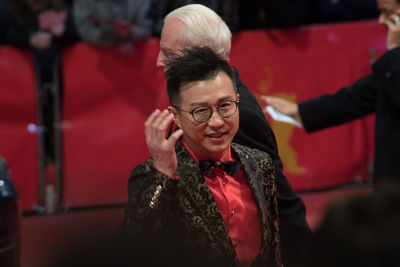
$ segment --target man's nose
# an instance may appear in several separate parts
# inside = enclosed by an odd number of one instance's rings
[[[224,122],[224,121],[220,114],[215,110],[214,110],[211,117],[208,122],[209,127],[212,128],[219,128],[223,126]]]
[[[162,51],[160,51],[157,58],[156,65],[158,67],[166,68],[165,67],[165,58],[163,54],[160,52]]]

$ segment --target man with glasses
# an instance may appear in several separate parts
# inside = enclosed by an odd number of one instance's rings
[[[274,134],[266,119],[264,114],[255,97],[242,81],[237,69],[233,68],[237,89],[240,96],[239,114],[240,118],[239,128],[233,142],[267,152],[271,157],[275,168],[280,229],[280,236],[282,247],[282,256],[285,267],[296,266],[303,255],[301,249],[310,238],[311,231],[306,220],[306,209],[302,200],[294,191],[283,173],[282,164],[278,151]],[[169,68],[165,63],[172,54],[179,54],[182,49],[197,46],[211,48],[221,59],[228,60],[231,48],[231,39],[232,35],[228,27],[218,14],[206,6],[198,4],[190,4],[171,11],[165,18],[160,41],[160,49],[156,64],[165,70]]]
[[[128,191],[129,196],[120,235],[134,242],[146,240],[146,244],[157,244],[150,247],[152,257],[145,257],[140,263],[146,266],[160,263],[165,266],[282,266],[280,253],[279,228],[274,167],[270,156],[264,152],[237,144],[231,143],[239,127],[239,94],[237,94],[233,71],[230,65],[213,53],[211,49],[195,47],[188,50],[183,50],[181,55],[170,59],[166,73],[168,94],[171,105],[165,111],[155,110],[145,122],[145,136],[151,158],[134,169],[130,177]],[[167,137],[167,133],[171,123],[175,123],[179,128]],[[137,253],[131,259],[136,263],[144,253]],[[135,248],[140,247],[142,251],[147,245],[136,244]]]

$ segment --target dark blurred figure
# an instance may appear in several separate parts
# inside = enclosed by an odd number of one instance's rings
[[[7,0],[0,0],[0,45],[2,45],[6,44],[7,22],[8,24],[6,10],[6,6]]]
[[[20,218],[18,196],[17,192],[9,176],[9,172],[5,161],[0,155],[0,266],[11,267],[18,267],[20,264]]]
[[[240,21],[239,30],[249,29],[270,28],[289,28],[307,24],[367,19],[377,18],[379,14],[376,4],[376,0],[304,0],[300,1],[296,0],[248,0],[244,1],[240,1]]]
[[[135,42],[145,40],[151,36],[152,32],[152,21],[150,17],[150,12],[151,0],[75,0],[73,4],[73,16],[76,28],[83,41],[91,44],[103,46],[112,46],[116,47],[120,50],[133,50]]]
[[[52,161],[54,158],[54,130],[53,126],[54,118],[54,95],[62,96],[62,91],[55,92],[54,86],[53,82],[53,78],[60,73],[60,66],[58,58],[64,45],[71,44],[79,40],[78,36],[75,31],[70,15],[68,6],[61,0],[14,0],[8,2],[7,11],[9,20],[7,32],[7,43],[18,48],[28,49],[32,49],[37,75],[40,102],[39,107],[44,115],[44,124],[46,128],[45,137],[46,157]]]
[[[59,244],[58,252],[48,256],[47,262],[43,267],[158,267],[162,266],[179,267],[211,267],[216,266],[212,262],[202,255],[190,249],[190,245],[184,247],[178,244],[175,236],[171,236],[159,239],[156,243],[152,242],[147,238],[138,236],[137,239],[128,241],[124,243],[119,242],[117,247],[112,231],[108,232],[100,231],[94,227],[91,229],[86,229],[84,234],[80,233],[76,234],[71,240]]]
[[[367,19],[376,19],[379,15],[379,11],[376,4],[376,0],[314,0],[315,2],[312,13],[311,22],[315,23],[320,22],[328,22],[349,21]]]
[[[7,36],[8,43],[19,48],[29,48],[33,49],[34,57],[37,61],[40,67],[40,80],[42,85],[52,81],[52,71],[55,55],[60,52],[61,45],[75,43],[78,38],[71,21],[68,6],[61,0],[15,0],[9,1],[7,9],[10,22],[8,27]]]
[[[293,27],[307,23],[311,14],[313,0],[304,0],[300,1],[296,0],[248,0],[244,1],[240,1],[240,23],[239,30],[249,29],[270,28],[280,28]]]
[[[314,238],[313,245],[310,249],[309,259],[305,266],[315,267],[319,266],[330,267],[362,266],[363,267],[389,267],[400,266],[400,259],[398,255],[400,247],[400,183],[393,181],[384,183],[371,194],[359,196],[333,204],[328,210],[320,226],[316,229]]]

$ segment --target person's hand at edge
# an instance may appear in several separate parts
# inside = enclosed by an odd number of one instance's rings
[[[300,120],[300,117],[297,103],[291,102],[282,98],[269,96],[260,96],[261,99],[274,108],[278,111],[286,115],[291,117],[296,120]]]
[[[400,10],[395,14],[394,14],[384,21],[383,22],[386,26],[388,30],[387,37],[387,50],[391,50],[395,48],[400,47]]]

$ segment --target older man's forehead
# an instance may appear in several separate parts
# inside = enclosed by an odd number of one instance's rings
[[[381,11],[388,12],[394,12],[400,7],[400,3],[395,0],[377,0],[377,3],[378,7]]]
[[[184,23],[180,20],[176,18],[170,18],[166,20],[162,30],[160,44],[167,47],[172,50],[181,48],[177,46],[180,46],[181,40],[184,34],[185,27]]]

